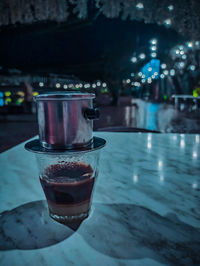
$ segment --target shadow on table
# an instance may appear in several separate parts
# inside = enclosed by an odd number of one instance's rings
[[[45,201],[37,201],[28,203],[20,206],[10,211],[7,211],[0,214],[0,250],[23,249],[23,250],[32,249],[37,249],[47,247],[53,245],[62,241],[70,237],[79,227],[81,223],[73,224],[69,225],[71,226],[66,226],[54,221],[54,220],[49,217],[48,209]]]
[[[165,264],[176,265],[200,265],[200,230],[181,222],[174,213],[165,217],[159,215],[149,209],[131,204],[100,204],[96,203],[92,214],[84,225],[78,232],[90,246],[98,251],[111,257],[122,259],[139,259],[150,258]]]
[[[0,250],[21,249],[36,249],[50,246],[60,242],[68,238],[78,229],[77,233],[81,235],[90,246],[105,255],[116,258],[123,259],[140,259],[149,258],[165,264],[176,265],[200,265],[200,229],[188,225],[179,220],[175,214],[171,214],[164,217],[146,208],[131,204],[106,204],[94,203],[92,209],[91,215],[85,221],[83,226],[79,227],[80,223],[69,226],[65,226],[56,222],[49,217],[47,206],[45,201],[35,201],[18,207],[10,211],[4,212],[0,214]]]

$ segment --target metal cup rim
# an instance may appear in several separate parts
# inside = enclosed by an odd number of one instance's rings
[[[36,102],[39,101],[65,101],[78,100],[82,100],[91,99],[95,98],[95,94],[93,93],[85,93],[79,92],[69,91],[67,92],[47,92],[39,94],[38,95],[34,97],[34,99]]]

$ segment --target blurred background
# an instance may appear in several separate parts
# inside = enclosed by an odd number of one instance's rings
[[[95,130],[175,133],[200,133],[200,127],[200,2],[196,0],[171,1],[167,0],[60,0],[14,0],[10,1],[1,0],[0,5],[0,146],[0,152],[4,151],[37,134],[36,107],[32,98],[40,93],[51,91],[73,91],[92,92],[96,94],[95,105],[99,107],[101,114],[100,119],[93,124]]]

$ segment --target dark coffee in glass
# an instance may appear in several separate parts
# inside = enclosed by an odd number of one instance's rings
[[[51,154],[47,155],[43,154],[38,154],[37,156],[40,173],[39,176],[42,187],[47,200],[50,216],[57,221],[64,223],[83,220],[88,217],[90,211],[91,203],[95,180],[98,174],[98,166],[100,150],[92,151],[93,152],[59,155],[55,155]]]
[[[61,164],[55,164],[48,167],[45,171],[43,176],[40,176],[40,181],[47,199],[50,212],[50,215],[55,219],[59,218],[59,216],[71,216],[71,219],[75,219],[86,218],[88,215],[90,207],[90,201],[93,189],[95,176],[93,176],[93,169],[89,164],[73,162],[60,165]]]

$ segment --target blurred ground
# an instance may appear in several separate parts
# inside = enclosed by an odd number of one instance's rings
[[[198,110],[193,113],[182,112],[175,109],[173,105],[147,102],[136,99],[135,100],[122,102],[119,107],[109,106],[100,106],[100,119],[94,122],[94,130],[98,130],[107,127],[127,127],[143,129],[159,131],[162,133],[200,133],[200,111]],[[38,129],[36,119],[36,115],[20,114],[15,115],[0,115],[0,153],[38,134]]]

